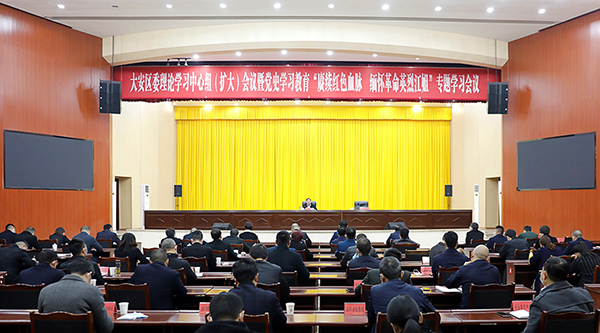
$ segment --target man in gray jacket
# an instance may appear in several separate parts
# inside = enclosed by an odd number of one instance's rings
[[[95,330],[98,333],[110,333],[113,329],[114,324],[112,320],[108,315],[104,305],[104,300],[100,289],[90,284],[90,282],[93,270],[92,263],[87,260],[80,260],[72,262],[69,266],[70,274],[66,275],[59,281],[47,286],[41,290],[38,300],[38,309],[40,313],[48,313],[58,311],[63,311],[76,314],[82,314],[91,311],[93,315]]]

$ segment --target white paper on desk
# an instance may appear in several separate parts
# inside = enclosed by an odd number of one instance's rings
[[[148,318],[148,316],[143,314],[144,313],[132,312],[134,313],[129,313],[125,315],[118,317],[117,320],[128,320],[143,319]]]
[[[529,316],[529,311],[525,310],[516,310],[518,311],[514,311],[508,312],[514,317],[520,319],[527,319]]]
[[[444,286],[437,285],[436,288],[436,290],[439,290],[440,292],[447,293],[460,293],[462,292],[461,289],[457,288],[448,288]]]

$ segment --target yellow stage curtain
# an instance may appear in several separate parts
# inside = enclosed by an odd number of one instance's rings
[[[177,124],[177,183],[183,185],[183,195],[178,208],[184,210],[283,210],[298,209],[302,201],[308,197],[317,202],[317,209],[351,209],[355,200],[367,200],[371,209],[381,210],[394,209],[447,209],[447,202],[444,196],[444,185],[450,183],[450,130],[451,108],[424,108],[418,113],[407,107],[318,107],[266,106],[262,107],[213,107],[211,111],[206,111],[201,107],[174,107]]]

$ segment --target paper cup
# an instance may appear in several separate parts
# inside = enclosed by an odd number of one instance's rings
[[[201,271],[200,272],[200,267],[196,266],[197,267],[194,267],[195,274],[199,274]]]
[[[119,312],[121,316],[126,315],[128,312],[128,307],[129,303],[127,302],[120,302],[119,305]]]
[[[286,303],[286,306],[287,314],[293,315],[294,313],[295,303],[291,302],[287,302],[289,303]]]
[[[94,279],[90,279],[90,285],[96,285],[96,281],[98,280]]]
[[[116,267],[109,267],[109,275],[112,277],[116,276]]]
[[[221,257],[216,257],[216,265],[221,265]]]

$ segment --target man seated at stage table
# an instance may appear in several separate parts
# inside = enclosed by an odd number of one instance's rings
[[[216,268],[216,261],[213,253],[211,248],[202,244],[203,235],[201,231],[197,230],[192,233],[191,244],[190,246],[187,246],[182,249],[182,257],[192,257],[199,258],[206,257],[208,265],[208,271],[214,271]]]
[[[582,232],[579,230],[574,230],[572,234],[573,239],[568,245],[564,252],[565,255],[570,255],[574,253],[573,248],[578,245],[582,242],[587,246],[589,250],[593,250],[593,244],[591,241],[583,239]]]
[[[175,242],[171,239],[165,239],[162,243],[162,249],[167,253],[168,259],[167,267],[168,267],[174,270],[182,268],[184,269],[185,277],[186,284],[192,284],[197,281],[197,277],[195,273],[191,268],[189,263],[185,260],[179,258]]]
[[[243,321],[245,312],[243,311],[244,305],[240,297],[233,293],[222,293],[212,298],[209,307],[210,312],[207,318],[207,322],[194,332],[196,333],[253,333]]]
[[[277,265],[281,268],[283,272],[293,272],[297,271],[299,284],[304,284],[308,281],[310,274],[299,254],[295,253],[295,251],[290,251],[289,247],[290,241],[290,234],[286,231],[279,231],[276,237],[277,248],[269,252],[267,260],[272,263]]]
[[[252,233],[253,227],[253,223],[251,222],[246,222],[244,226],[245,231],[240,234],[239,237],[240,238],[244,240],[253,240],[257,241],[259,240],[257,235],[253,232]]]
[[[116,247],[120,242],[120,240],[116,233],[112,231],[112,225],[110,224],[106,224],[103,226],[103,230],[97,233],[96,239],[107,239],[112,241],[112,247]]]
[[[348,239],[344,241],[338,243],[337,250],[336,248],[335,254],[337,258],[341,258],[342,257],[342,253],[345,253],[349,247],[357,245],[356,244],[356,229],[352,227],[348,227],[346,230],[346,234]]]
[[[342,258],[340,262],[341,266],[345,269],[347,266],[349,261],[353,259],[358,258],[358,253],[357,246],[356,245],[348,247]],[[370,256],[376,259],[380,258],[379,257],[375,249],[371,247]],[[362,238],[367,238],[366,234],[361,233],[356,236],[356,241],[360,240]]]
[[[316,206],[316,202],[312,202],[310,198],[307,198],[306,200],[302,202],[302,209],[309,210],[317,210]]]
[[[230,230],[230,235],[224,238],[223,242],[231,245],[232,244],[238,244],[236,245],[242,244],[243,246],[243,252],[248,253],[249,251],[249,246],[248,244],[244,242],[244,240],[239,237],[238,236],[239,232],[238,229],[234,228]]]
[[[187,290],[183,284],[179,273],[168,267],[167,266],[169,259],[167,254],[163,249],[159,249],[152,252],[150,259],[151,264],[143,265],[139,265],[134,273],[128,282],[137,285],[148,283],[150,298],[150,305],[152,310],[170,310],[174,309],[173,296],[182,297],[187,296]]]
[[[233,293],[239,296],[243,301],[245,313],[249,315],[257,315],[269,313],[270,323],[271,332],[282,332],[285,330],[287,319],[281,307],[280,302],[276,295],[273,291],[260,289],[256,286],[258,279],[258,269],[257,265],[252,259],[246,258],[242,258],[233,265],[232,270],[236,286],[228,292]]]
[[[96,285],[104,285],[104,280],[100,270],[98,266],[95,262],[91,261],[86,258],[87,251],[87,247],[85,243],[82,239],[78,238],[73,238],[69,244],[69,250],[72,254],[72,258],[60,264],[59,269],[66,269],[68,274],[70,271],[70,265],[81,260],[85,261],[89,261],[92,265],[93,269],[92,279],[96,279]]]
[[[80,228],[80,233],[73,237],[73,239],[82,239],[86,246],[87,253],[91,253],[92,249],[94,249],[97,251],[97,255],[103,251],[103,247],[99,244],[95,238],[90,235],[91,231],[90,226],[85,225]],[[92,257],[93,262],[99,262],[99,259],[96,257]]]
[[[519,238],[524,239],[529,239],[538,238],[538,234],[532,232],[532,227],[528,225],[525,225],[521,234],[519,234]]]
[[[361,268],[365,267],[368,268],[375,269],[379,268],[380,261],[370,256],[370,253],[373,248],[372,248],[370,240],[365,237],[357,240],[357,244],[356,247],[358,251],[359,257],[353,259],[348,262],[348,267],[352,269],[353,268]]]
[[[237,260],[237,254],[233,250],[230,244],[225,243],[221,239],[222,235],[221,230],[217,228],[213,228],[211,231],[211,237],[213,241],[205,244],[213,250],[222,251],[227,251],[227,257],[229,261],[233,261]]]
[[[507,240],[507,239],[504,235],[504,227],[499,225],[495,227],[494,236],[490,238],[489,239],[486,245],[490,251],[493,251],[494,249],[495,244],[504,244]]]
[[[540,245],[539,244],[539,238],[540,238],[545,235],[549,237],[552,243],[557,244],[558,242],[557,238],[553,236],[550,235],[550,227],[546,225],[542,225],[539,229],[538,239],[534,245],[535,250],[536,249],[539,249]]]
[[[56,282],[62,279],[65,274],[63,271],[56,269],[58,262],[58,257],[55,251],[49,250],[43,250],[35,256],[38,261],[37,266],[31,267],[20,272],[19,274],[17,283],[32,285],[42,285],[40,284],[48,285]]]
[[[409,229],[406,227],[401,227],[398,232],[399,232],[400,238],[393,241],[393,244],[416,244],[416,242],[415,242],[409,238]]]
[[[291,225],[291,229],[290,233],[291,235],[291,232],[298,231],[302,232],[303,236],[303,239],[305,243],[308,247],[312,247],[312,242],[306,232],[302,231],[298,223],[294,223]]]
[[[559,257],[551,257],[545,263],[540,276],[541,281],[546,287],[542,289],[539,295],[535,297],[530,307],[528,321],[523,333],[537,333],[539,329],[541,317],[543,311],[554,314],[558,313],[573,312],[589,313],[594,311],[594,301],[586,289],[573,287],[570,283],[566,281],[569,271],[569,264],[563,259]]]
[[[267,261],[268,253],[266,246],[263,244],[258,243],[251,248],[249,254],[256,262],[258,269],[258,283],[265,284],[280,284],[280,294],[282,303],[285,303],[290,293],[290,289],[287,281],[283,275],[281,267]]]
[[[336,244],[346,239],[344,236],[344,239],[338,239],[341,237],[345,235],[345,230],[348,226],[348,224],[346,220],[341,220],[338,224],[339,226],[336,232],[333,234],[331,239],[329,243],[332,244]],[[342,235],[341,236],[339,232],[340,228],[344,229],[344,231]]]
[[[489,254],[489,249],[484,245],[478,245],[473,251],[472,256],[472,260],[464,265],[447,279],[445,285],[450,288],[457,288],[462,285],[462,299],[460,303],[460,308],[469,308],[470,286],[475,285],[497,284],[501,283],[499,270],[487,261]]]
[[[479,240],[484,239],[484,233],[478,230],[479,226],[480,225],[476,222],[472,222],[470,226],[470,231],[467,232],[465,242],[467,246],[471,246],[473,240]]]
[[[439,267],[443,267],[445,268],[461,266],[468,261],[468,257],[461,253],[456,250],[458,240],[458,236],[456,232],[452,231],[449,231],[444,234],[443,239],[446,249],[443,253],[431,258],[431,264],[433,277],[437,284],[437,282]]]
[[[41,313],[48,313],[60,311],[78,314],[83,314],[92,311],[95,332],[100,333],[108,333],[112,332],[114,324],[105,307],[104,299],[102,293],[99,288],[90,285],[90,281],[93,277],[93,263],[88,260],[76,260],[70,266],[70,273],[66,275],[59,281],[43,288],[39,294],[38,303],[38,311]]]
[[[185,235],[184,234],[183,240],[191,240],[192,238],[193,233],[198,230],[196,229],[198,228],[193,227],[190,229],[190,233],[189,233]]]
[[[11,244],[15,243],[14,239],[17,235],[16,230],[14,224],[10,223],[5,226],[5,230],[4,231],[0,233],[0,239],[4,239],[6,242],[6,244]]]
[[[54,234],[50,235],[49,238],[51,240],[57,240],[58,242],[58,246],[59,248],[69,243],[70,240],[66,237],[65,233],[65,229],[61,227],[57,227],[59,228],[56,228]]]
[[[0,248],[0,271],[6,271],[5,280],[5,284],[12,284],[17,283],[19,273],[23,269],[35,266],[36,262],[29,257],[26,251],[28,247],[27,243],[23,241],[17,241],[17,242],[6,247]]]
[[[512,229],[508,229],[506,232],[507,241],[504,244],[500,250],[499,254],[501,259],[506,260],[515,260],[515,250],[526,250],[530,249],[530,248],[526,240],[521,239],[516,237],[516,231]]]
[[[302,232],[298,231],[294,231],[291,235],[291,239],[290,248],[292,248],[296,250],[304,250],[305,252],[305,260],[308,261],[312,261],[314,258],[313,254],[310,251],[306,245],[303,241],[303,236]]]
[[[373,325],[372,332],[376,332],[376,316],[378,312],[386,313],[388,304],[396,295],[406,294],[413,298],[418,305],[421,312],[434,312],[435,308],[424,294],[421,289],[407,284],[399,279],[402,273],[400,261],[393,257],[384,257],[381,261],[379,267],[382,284],[371,287],[371,295],[368,304],[368,315],[369,323]]]
[[[347,240],[346,235],[346,228],[341,226],[339,226],[335,234],[337,237],[331,241],[330,242],[331,245],[336,245],[343,241]]]
[[[181,245],[183,244],[183,240],[179,238],[175,237],[176,233],[175,229],[173,228],[169,228],[165,230],[166,237],[161,240],[161,244],[165,239],[172,239],[175,241],[176,245]]]
[[[41,251],[42,249],[41,245],[40,245],[36,236],[35,235],[36,231],[35,228],[31,227],[27,227],[23,232],[15,236],[14,241],[16,242],[20,241],[24,241],[28,244],[28,248],[30,249],[34,249],[34,248]]]

